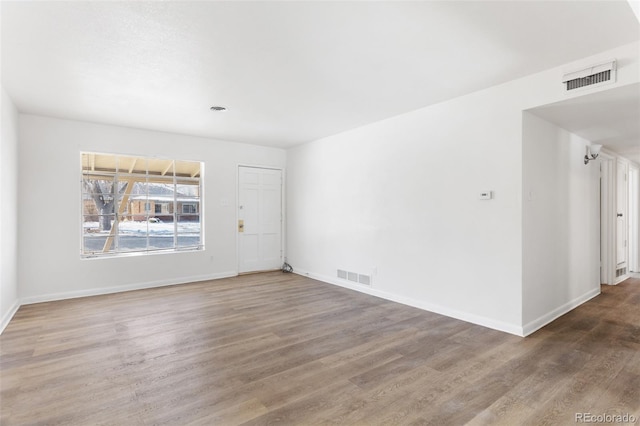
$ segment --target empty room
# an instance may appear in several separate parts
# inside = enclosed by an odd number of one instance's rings
[[[1,80],[0,183],[0,421],[1,425],[263,425],[267,424],[438,425],[640,424],[640,1],[0,1],[0,6]]]

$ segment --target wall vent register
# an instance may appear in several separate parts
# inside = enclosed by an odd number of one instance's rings
[[[616,61],[614,60],[608,62],[595,65],[585,69],[569,73],[564,75],[562,80],[565,85],[565,90],[569,91],[589,86],[593,86],[607,84],[614,82],[616,75]]]
[[[361,274],[344,270],[337,269],[337,277],[341,279],[345,280],[364,285],[371,286],[371,276],[369,275]]]

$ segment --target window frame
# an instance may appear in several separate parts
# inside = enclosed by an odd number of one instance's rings
[[[118,257],[136,255],[194,251],[201,251],[205,250],[203,205],[204,201],[204,161],[186,160],[114,153],[103,153],[88,151],[80,151],[80,223],[81,227],[80,244],[80,257],[84,259]],[[187,223],[181,220],[182,213],[176,208],[186,197],[195,208],[197,213],[191,213]],[[89,159],[98,157],[103,162],[113,161],[112,169],[88,167]],[[130,221],[139,223],[135,234],[127,234],[119,228]],[[152,231],[151,219],[155,219],[155,214],[163,216],[167,223],[162,220],[154,220],[153,224],[159,223],[163,226],[159,234]],[[160,200],[151,198],[149,190],[156,185],[161,185],[161,193]],[[98,217],[97,230],[91,229],[87,225],[89,217]],[[99,204],[103,198],[113,202],[105,214],[105,204]],[[155,213],[156,206],[166,206],[167,213]],[[196,172],[184,174],[176,169],[195,168]],[[137,186],[142,188],[142,194],[130,195]],[[133,166],[122,168],[120,163],[126,161],[132,162]],[[152,170],[151,164],[158,164],[162,164],[162,174],[158,168]],[[96,201],[96,187],[100,187],[100,198]],[[104,245],[102,251],[96,248],[101,242],[104,238]],[[151,244],[151,240],[162,241],[159,247],[157,243]],[[167,243],[167,236],[173,237],[172,243]],[[139,170],[140,164],[144,164],[144,173]],[[93,203],[93,208],[88,208],[87,203]],[[87,247],[87,241],[94,247]],[[133,168],[138,162],[137,171]],[[128,246],[126,240],[132,241]],[[144,243],[143,247],[135,246]],[[105,182],[108,189],[104,189]],[[111,224],[104,224],[107,220]]]
[[[181,206],[181,215],[196,215],[198,214],[197,203],[193,202],[183,202]],[[185,207],[193,208],[193,211],[185,211]]]

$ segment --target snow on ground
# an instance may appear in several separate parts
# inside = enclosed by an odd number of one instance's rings
[[[121,234],[136,235],[149,233],[149,235],[154,235],[159,236],[163,235],[174,236],[174,223],[157,223],[142,221],[126,221],[119,224],[119,233]],[[191,234],[200,234],[200,222],[178,222],[178,235]],[[99,222],[85,222],[84,227],[85,231],[91,230],[91,232],[96,234],[109,233],[109,231],[105,231],[99,232]]]

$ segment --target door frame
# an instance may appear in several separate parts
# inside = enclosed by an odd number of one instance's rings
[[[283,263],[286,259],[286,208],[285,210],[286,202],[285,197],[286,193],[285,189],[286,181],[285,168],[276,166],[260,165],[241,163],[237,163],[235,176],[236,182],[235,201],[234,203],[236,215],[235,214],[234,230],[236,237],[236,275],[240,274],[240,234],[237,229],[239,220],[240,178],[240,167],[273,170],[277,170],[281,172],[282,178],[280,192],[281,190],[281,214],[282,218],[281,223],[281,243],[280,248],[281,254],[280,259],[280,263]]]
[[[629,264],[629,243],[628,239],[629,233],[629,202],[628,198],[629,192],[629,180],[628,176],[629,160],[623,157],[617,157],[616,162],[616,170],[615,174],[616,182],[615,202],[614,206],[616,217],[615,216],[616,226],[615,230],[616,236],[616,257],[615,270],[619,269],[618,267],[624,268],[626,272],[615,278],[615,285],[625,280],[630,277]],[[617,261],[617,253],[619,241],[617,239],[619,233],[617,215],[622,210],[623,220],[623,228],[621,233],[625,241],[625,257],[621,265]],[[619,189],[620,182],[618,182],[619,172],[623,172],[624,180],[622,184],[622,190]],[[622,201],[617,198],[619,193],[622,193]],[[621,201],[623,202],[622,206],[618,206]]]
[[[601,277],[601,283],[611,285],[615,284],[615,275],[616,225],[614,212],[615,208],[616,157],[603,152],[600,155],[600,228],[601,232],[600,247]]]
[[[628,183],[629,187],[628,202],[628,230],[629,234],[628,239],[628,272],[640,272],[640,169],[634,162],[629,162],[628,167]]]

